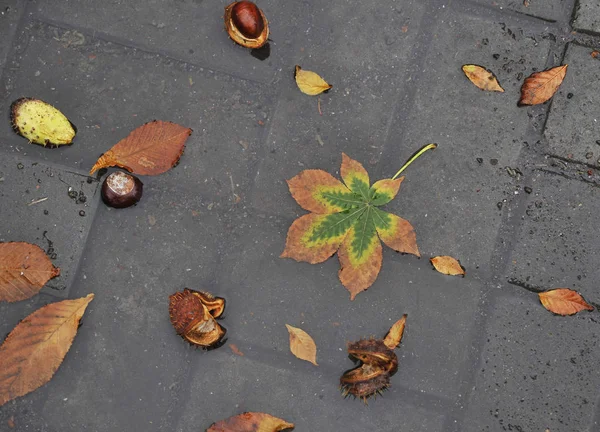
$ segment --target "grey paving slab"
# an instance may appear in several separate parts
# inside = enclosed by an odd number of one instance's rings
[[[572,26],[577,30],[583,31],[585,32],[600,33],[600,4],[599,4],[593,0],[577,0]]]
[[[600,210],[600,189],[594,185],[574,180],[568,180],[554,174],[536,172],[531,181],[532,193],[529,197],[523,223],[520,230],[519,241],[510,257],[508,271],[512,282],[531,288],[544,289],[567,287],[578,290],[591,301],[599,302],[596,283],[600,277],[600,271],[596,263],[595,249],[600,242],[600,237],[594,229],[590,229],[590,220],[594,219]]]
[[[13,133],[8,122],[0,122],[0,135],[5,138],[0,151],[27,155],[38,160],[44,160],[83,170],[89,170],[99,156],[137,127],[154,119],[173,121],[195,130],[187,142],[180,168],[160,177],[161,181],[191,192],[187,200],[202,201],[204,207],[212,203],[230,204],[243,198],[261,147],[265,124],[271,115],[273,92],[267,87],[217,74],[158,56],[104,42],[76,32],[34,22],[27,27],[20,39],[28,41],[11,62],[14,67],[5,77],[7,95],[3,98],[1,111],[6,115],[11,101],[23,96],[34,96],[53,104],[64,112],[79,129],[73,145],[53,150],[28,144],[25,139]]]
[[[223,258],[224,273],[220,280],[221,291],[229,300],[227,324],[232,342],[243,351],[248,359],[286,369],[295,382],[290,391],[309,392],[319,381],[327,395],[327,403],[340,404],[335,389],[342,371],[350,367],[345,350],[346,343],[364,337],[382,337],[404,313],[408,314],[407,333],[398,354],[401,366],[393,381],[393,385],[382,402],[374,404],[373,409],[384,411],[392,403],[404,399],[402,387],[421,395],[430,395],[424,408],[443,400],[455,400],[461,380],[472,329],[478,306],[480,286],[471,279],[449,278],[434,271],[428,261],[400,255],[390,250],[385,250],[383,268],[375,284],[352,301],[337,277],[339,263],[336,256],[322,264],[312,265],[279,258],[292,217],[281,219],[273,217],[268,219],[255,218],[246,237],[237,241],[243,246]],[[314,382],[298,377],[306,368],[291,357],[285,324],[301,327],[314,337],[318,346],[318,361],[321,366],[315,373]],[[310,412],[308,405],[303,411]]]
[[[12,46],[12,41],[17,29],[18,24],[24,10],[24,3],[19,0],[3,0],[0,4],[0,38],[3,42],[0,46],[0,78],[2,75],[3,68],[6,62],[6,58]]]
[[[600,102],[600,97],[593,89],[600,83],[599,60],[591,56],[593,49],[581,46],[570,44],[567,50],[563,64],[569,64],[567,74],[557,93],[554,95],[544,134],[547,139],[550,154],[559,156],[595,166],[600,166],[600,126],[596,108]]]
[[[328,3],[328,8],[314,12],[315,26],[319,28],[335,28],[341,30],[307,35],[302,52],[297,52],[282,79],[282,93],[270,124],[263,157],[256,174],[252,205],[262,212],[276,214],[298,210],[289,197],[285,181],[307,168],[324,169],[332,173],[340,169],[342,151],[362,162],[369,170],[376,161],[386,138],[388,126],[398,98],[397,92],[410,77],[408,59],[421,34],[420,24],[425,12],[424,3],[412,1],[400,6],[393,1],[378,3],[365,3],[349,8],[347,1],[338,0]],[[318,110],[318,99],[301,93],[294,82],[293,63],[318,73],[334,86],[328,94],[320,96],[322,116]],[[351,37],[354,31],[373,37]]]
[[[540,18],[551,21],[565,21],[569,19],[571,15],[573,4],[573,0],[552,0],[548,1],[536,0],[475,0],[479,3],[500,11],[507,10],[516,12]]]
[[[544,309],[539,302],[536,294],[515,288],[513,296],[499,299],[489,312],[484,339],[484,347],[477,370],[477,377],[461,430],[468,432],[495,431],[528,431],[549,430],[553,432],[586,431],[597,431],[600,426],[594,418],[600,375],[596,366],[600,358],[600,344],[598,338],[598,312],[585,313],[570,317],[555,316]]]
[[[100,4],[92,0],[74,2],[57,0],[38,2],[32,8],[40,18],[77,27],[82,31],[98,32],[108,38],[148,50],[160,52],[178,59],[186,60],[200,66],[227,72],[236,76],[267,83],[273,80],[278,69],[285,65],[296,40],[293,35],[307,34],[313,28],[306,3],[291,2],[282,7],[272,0],[257,3],[269,20],[271,47],[271,55],[267,60],[261,61],[251,56],[249,50],[237,45],[229,39],[224,27],[223,17],[224,7],[231,2],[178,1],[169,3],[167,8],[164,2],[155,0],[134,4],[124,1],[111,1]]]
[[[515,107],[522,78],[545,64],[548,47],[547,41],[536,41],[518,34],[517,27],[473,17],[449,10],[443,17],[423,66],[423,75],[416,79],[414,101],[403,117],[396,118],[390,130],[387,145],[377,169],[380,177],[392,176],[415,150],[429,142],[438,142],[438,149],[426,154],[405,171],[406,177],[398,197],[388,208],[409,220],[415,227],[422,256],[453,255],[468,269],[481,269],[486,273],[502,219],[511,211],[507,204],[516,193],[522,193],[518,180],[507,173],[507,166],[518,170],[521,147],[532,125],[526,113]],[[495,73],[504,89],[504,93],[483,92],[471,84],[464,76],[460,66],[469,63],[484,65]]]
[[[38,245],[52,258],[53,264],[61,269],[61,274],[48,282],[42,291],[48,294],[62,298],[67,297],[79,264],[97,206],[99,191],[99,183],[82,173],[38,162],[28,158],[10,155],[0,158],[0,217],[3,221],[0,233],[0,242],[23,241]]]

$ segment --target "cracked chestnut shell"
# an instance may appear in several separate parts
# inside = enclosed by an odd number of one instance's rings
[[[232,40],[245,47],[254,49],[262,47],[267,41],[269,34],[268,22],[263,12],[253,2],[247,1],[239,1],[231,4],[226,7],[224,17],[225,27]]]
[[[226,333],[226,329],[219,325],[216,321],[223,313],[225,306],[225,299],[213,296],[209,293],[201,292],[186,288],[181,292],[176,292],[169,297],[169,312],[171,322],[176,331],[181,337],[192,345],[198,346],[206,349],[220,346],[221,341]]]
[[[125,208],[134,205],[141,199],[143,191],[143,183],[136,177],[121,171],[116,171],[107,176],[103,183],[101,190],[101,197],[105,204],[111,207],[118,208]]]

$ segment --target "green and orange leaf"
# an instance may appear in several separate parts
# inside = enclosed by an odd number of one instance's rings
[[[293,259],[313,264],[325,261],[337,251],[340,262],[339,278],[350,293],[352,301],[357,294],[367,289],[375,282],[382,265],[382,250],[381,241],[398,252],[409,253],[419,256],[414,229],[409,222],[395,215],[380,210],[376,207],[390,202],[397,194],[403,178],[379,180],[371,188],[368,173],[360,163],[342,154],[341,176],[346,186],[324,171],[318,170],[305,170],[290,180],[288,184],[293,197],[303,208],[312,212],[295,220],[288,231],[286,245],[281,257]]]

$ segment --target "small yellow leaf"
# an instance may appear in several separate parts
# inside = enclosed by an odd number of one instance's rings
[[[296,82],[300,90],[304,93],[310,95],[317,95],[327,91],[333,87],[324,80],[317,74],[311,71],[302,70],[300,66],[296,65],[295,68],[295,76]]]
[[[462,66],[462,69],[466,76],[474,85],[483,90],[489,91],[504,92],[504,89],[500,85],[496,77],[492,72],[481,66],[472,64],[467,64]]]
[[[316,365],[316,345],[311,336],[301,329],[286,324],[290,338],[290,349],[293,354],[300,359],[308,361]]]
[[[383,343],[390,349],[395,349],[400,343],[402,339],[405,327],[406,320],[407,318],[407,314],[404,314],[401,319],[396,322],[391,328],[387,335],[385,337]]]
[[[568,315],[572,315],[583,310],[592,311],[594,308],[584,300],[582,296],[575,291],[565,288],[560,288],[538,293],[538,296],[543,306],[548,310],[556,314],[564,316]]]
[[[441,273],[448,275],[459,275],[464,276],[465,272],[464,268],[460,265],[459,261],[452,257],[448,256],[436,256],[438,257],[431,258],[430,261],[436,270]]]

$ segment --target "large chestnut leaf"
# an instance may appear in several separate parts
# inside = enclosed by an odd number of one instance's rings
[[[215,423],[208,428],[206,432],[277,432],[294,428],[294,424],[289,423],[284,420],[277,418],[265,413],[253,412],[246,412]]]
[[[11,400],[31,392],[45,384],[50,380],[61,364],[70,348],[78,329],[79,322],[94,295],[90,294],[86,297],[73,300],[66,300],[44,306],[27,317],[16,326],[0,347],[0,406]]]
[[[323,262],[337,252],[340,262],[339,279],[350,293],[352,301],[357,294],[367,289],[375,282],[382,264],[382,248],[380,240],[389,247],[401,253],[409,253],[420,257],[413,228],[408,221],[397,216],[379,209],[379,207],[391,201],[396,195],[404,178],[379,180],[371,186],[368,174],[363,165],[342,153],[341,175],[344,184],[323,170],[305,170],[287,182],[293,197],[301,207],[311,212],[295,220],[288,231],[285,249],[280,256],[314,264]]]
[[[48,281],[60,274],[60,269],[54,266],[43,250],[39,246],[24,242],[9,242],[7,243],[0,243],[0,301],[14,302],[27,299],[37,294]]]
[[[113,166],[118,166],[136,174],[145,175],[157,175],[167,171],[177,164],[184,150],[186,140],[191,134],[193,130],[174,123],[155,120],[139,127],[101,156],[91,170],[90,175],[102,168]]]

